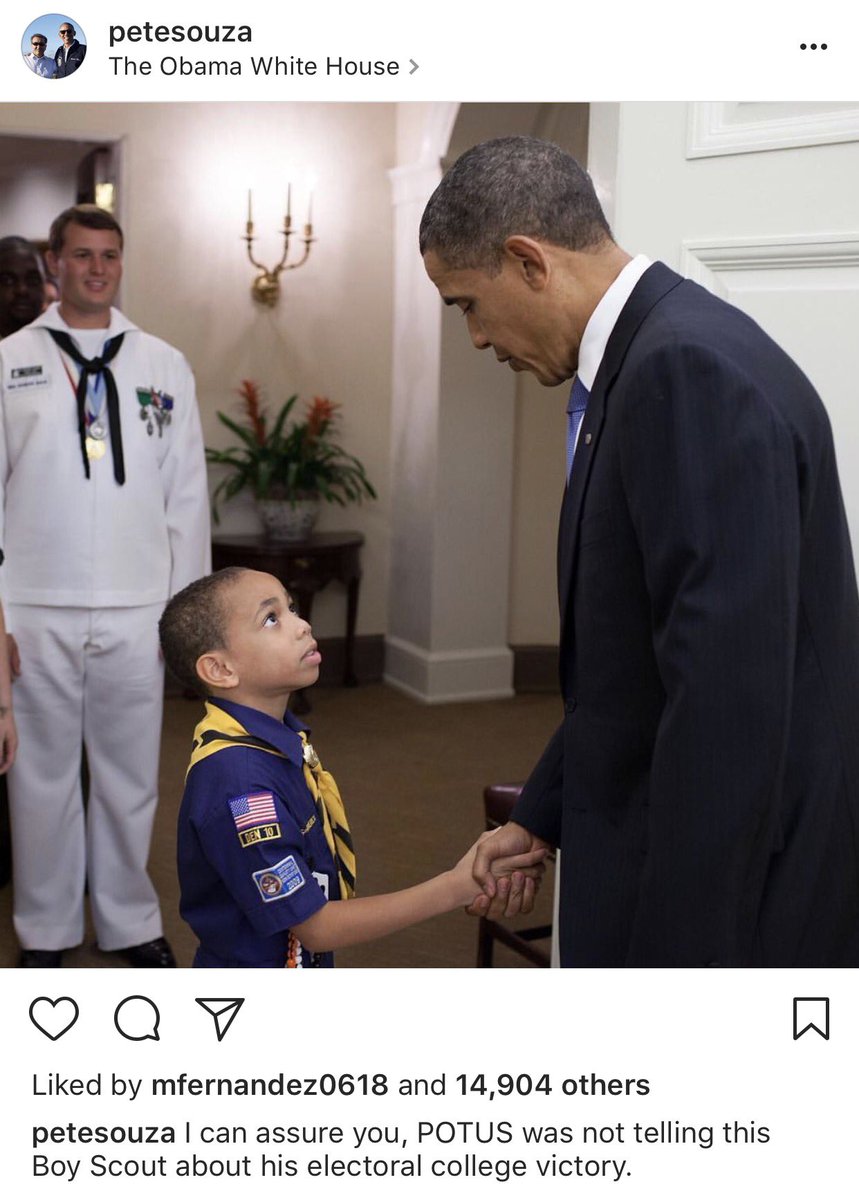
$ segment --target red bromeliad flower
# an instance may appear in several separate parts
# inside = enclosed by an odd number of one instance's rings
[[[271,419],[263,406],[263,390],[256,381],[244,379],[237,391],[243,411],[242,419],[238,420],[218,411],[217,418],[240,442],[224,449],[206,448],[207,462],[227,469],[213,491],[213,511],[217,521],[218,514],[216,504],[220,498],[230,500],[243,489],[251,489],[256,499],[282,499],[292,504],[310,494],[341,505],[377,496],[362,463],[332,440],[341,406],[326,397],[317,396],[305,406],[303,419],[289,422],[299,398],[296,393],[288,397]]]
[[[312,438],[320,436],[326,429],[335,417],[340,405],[325,397],[317,396],[307,406],[307,428],[308,436]]]
[[[243,401],[246,414],[256,441],[261,446],[265,444],[266,436],[266,420],[261,408],[261,394],[259,384],[251,380],[243,380],[237,391]]]

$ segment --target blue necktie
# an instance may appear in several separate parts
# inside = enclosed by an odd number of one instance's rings
[[[585,412],[590,393],[577,376],[576,377],[571,392],[567,408],[568,422],[566,455],[567,481],[569,482],[575,450],[577,437]]]

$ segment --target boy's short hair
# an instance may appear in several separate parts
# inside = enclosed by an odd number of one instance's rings
[[[225,602],[225,591],[249,568],[232,566],[198,579],[178,593],[168,602],[159,622],[159,635],[165,662],[179,682],[204,696],[208,694],[196,670],[196,663],[203,654],[226,647],[226,630],[229,618],[229,607]]]

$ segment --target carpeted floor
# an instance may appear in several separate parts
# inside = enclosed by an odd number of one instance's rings
[[[404,887],[452,866],[483,829],[482,789],[487,783],[524,779],[560,718],[560,704],[555,696],[526,695],[507,701],[426,707],[380,684],[351,689],[315,689],[312,713],[305,717],[324,765],[335,774],[346,801],[359,859],[359,893],[368,895]],[[194,936],[178,915],[178,886],[175,875],[175,822],[193,729],[201,710],[197,701],[171,697],[166,703],[161,766],[161,798],[149,868],[162,901],[165,929],[181,966],[190,966],[195,946]],[[475,963],[477,921],[457,911],[376,942],[337,953],[339,967],[469,967]],[[11,885],[0,890],[0,966],[14,966],[18,951],[11,924]],[[125,965],[112,956],[97,951],[90,930],[84,945],[65,955],[68,967],[108,967]],[[536,912],[524,924],[549,923],[552,881],[548,872]],[[529,966],[512,952],[498,946],[495,957],[497,966]]]

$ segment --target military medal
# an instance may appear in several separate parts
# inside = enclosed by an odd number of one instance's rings
[[[104,386],[103,375],[99,374],[89,380],[85,410],[86,432],[86,447],[87,457],[91,460],[101,459],[106,454],[106,440],[108,431],[104,416],[104,398],[99,399],[99,395]]]
[[[153,387],[149,388],[137,388],[137,396],[140,406],[139,415],[145,426],[148,435],[152,436],[157,426],[159,438],[163,436],[163,428],[171,424],[174,404],[174,398],[165,392],[160,392]]]

